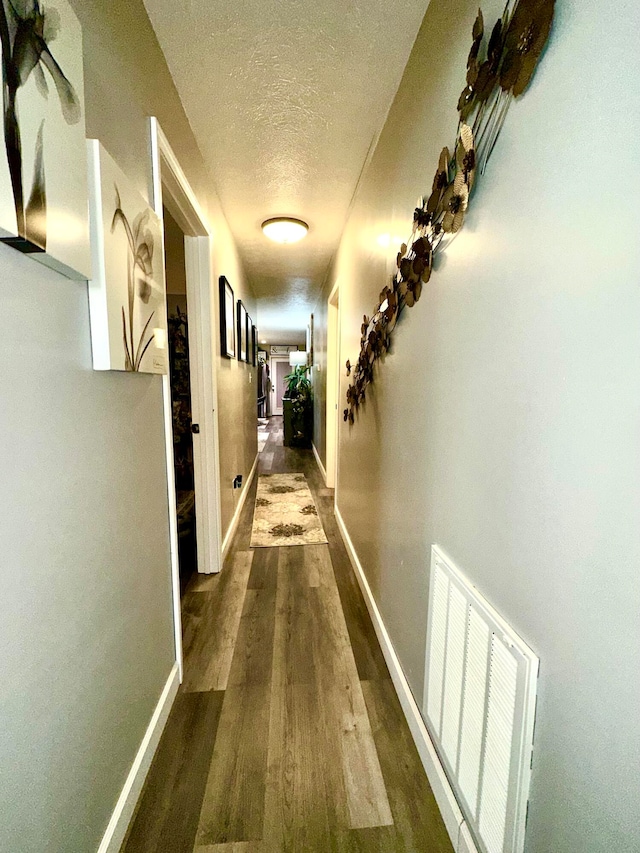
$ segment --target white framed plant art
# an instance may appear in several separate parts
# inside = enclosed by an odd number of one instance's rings
[[[3,93],[3,135],[0,144],[0,241],[12,246],[72,279],[87,280],[91,271],[89,237],[82,36],[80,24],[67,0],[55,0],[55,6],[44,5],[38,0],[0,0],[0,50]]]
[[[161,374],[167,373],[167,332],[162,223],[152,208],[97,140],[88,140],[89,186],[93,275],[88,285],[94,369]]]

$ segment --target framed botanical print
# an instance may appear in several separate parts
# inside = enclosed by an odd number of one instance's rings
[[[221,351],[222,357],[235,358],[236,352],[234,291],[225,276],[219,276],[220,317]]]
[[[162,226],[154,210],[97,140],[89,140],[87,145],[90,168],[90,211],[92,234],[93,273],[89,285],[89,298],[93,365],[96,370],[119,370],[138,373],[166,374],[168,369],[166,310]]]
[[[2,141],[0,145],[0,240],[72,279],[89,280],[92,272],[89,229],[82,33],[79,21],[67,0],[56,0],[54,4],[8,0],[0,0],[0,68],[4,97]]]
[[[247,312],[241,300],[238,300],[237,305],[237,321],[238,343],[238,360],[243,361],[247,361],[248,346],[247,333]]]

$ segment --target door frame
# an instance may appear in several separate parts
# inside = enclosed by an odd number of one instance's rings
[[[338,454],[339,432],[340,364],[340,344],[341,322],[339,291],[339,281],[336,281],[327,300],[327,365],[326,400],[326,487],[335,489],[335,497],[337,500],[338,482]]]
[[[163,203],[168,208],[185,235],[185,271],[189,322],[188,327],[192,420],[201,430],[193,436],[194,476],[196,512],[197,571],[203,574],[219,572],[221,568],[221,534],[217,389],[217,377],[213,357],[214,333],[213,314],[215,306],[212,285],[211,256],[211,235],[196,197],[173,151],[156,118],[152,116],[149,121],[152,174],[152,202],[156,213],[163,221]],[[173,444],[173,428],[170,377],[163,376],[163,407],[169,517],[170,549],[175,647],[181,682],[183,672],[181,608]]]
[[[289,365],[289,353],[285,354],[270,354],[270,377],[272,386],[271,391],[272,396],[271,403],[271,411],[272,415],[283,416],[283,411],[277,412],[277,408],[276,403],[277,399],[276,374],[275,363],[280,362],[285,362]]]

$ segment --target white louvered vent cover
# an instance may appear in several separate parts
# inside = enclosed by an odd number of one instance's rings
[[[523,849],[532,752],[537,678],[539,661],[535,655],[437,547],[432,546],[425,681],[423,711],[430,732],[469,827],[479,846],[486,853],[520,853]]]

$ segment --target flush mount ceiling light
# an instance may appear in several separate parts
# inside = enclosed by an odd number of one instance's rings
[[[298,242],[306,236],[309,228],[308,224],[298,219],[286,217],[277,217],[269,219],[262,223],[262,229],[265,235],[270,239],[276,242],[286,244]]]

